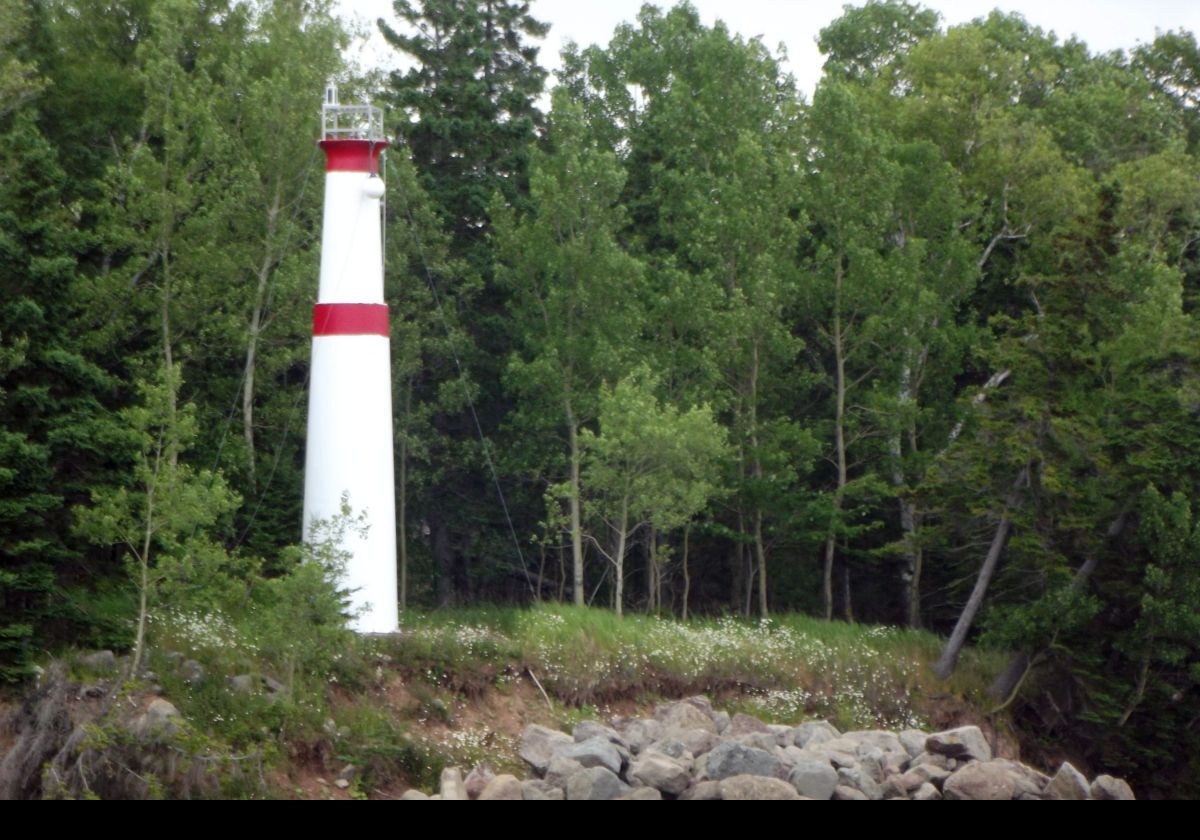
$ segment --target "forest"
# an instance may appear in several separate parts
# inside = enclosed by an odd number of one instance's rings
[[[346,63],[351,36],[326,0],[0,0],[0,679],[21,682],[39,657],[65,645],[130,647],[149,613],[181,607],[215,609],[256,582],[283,579],[299,560],[310,321],[319,261],[323,160],[316,144],[324,86],[335,79],[343,102],[371,100],[387,109],[385,273],[390,310],[401,608],[561,602],[629,613],[760,618],[797,611],[829,620],[924,627],[949,638],[937,671],[948,676],[964,643],[1003,650],[1012,658],[993,693],[1033,730],[1096,750],[1115,769],[1162,761],[1200,785],[1200,138],[1200,46],[1191,32],[1167,32],[1133,51],[1098,54],[1002,12],[953,28],[917,4],[876,0],[846,11],[819,35],[825,71],[809,102],[767,45],[703,23],[692,6],[647,7],[599,44],[569,46],[554,80],[537,62],[548,25],[514,0],[399,0],[381,32],[409,69],[383,74]]]

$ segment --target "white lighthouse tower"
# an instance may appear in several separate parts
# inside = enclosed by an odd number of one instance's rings
[[[385,192],[379,169],[380,154],[388,144],[383,136],[382,111],[369,105],[339,105],[336,86],[328,86],[322,110],[322,149],[327,156],[319,292],[314,312],[304,500],[305,539],[309,539],[313,523],[340,516],[344,495],[354,515],[365,515],[366,532],[347,530],[338,547],[350,556],[344,585],[352,590],[351,603],[356,615],[353,628],[362,633],[394,633],[398,626],[392,411],[388,312],[384,300],[380,201]]]

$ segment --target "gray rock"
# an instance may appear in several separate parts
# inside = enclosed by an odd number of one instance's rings
[[[613,720],[614,727],[625,740],[632,753],[636,754],[653,743],[663,738],[666,728],[661,722],[652,719],[630,718],[617,718]]]
[[[562,801],[565,797],[563,789],[542,780],[534,779],[521,782],[522,795],[524,800]]]
[[[104,696],[107,692],[107,688],[102,684],[95,684],[85,687],[81,692],[81,696],[94,699]]]
[[[469,799],[474,800],[478,798],[490,782],[497,776],[487,763],[480,763],[473,768],[464,780],[464,785]]]
[[[930,735],[926,741],[925,748],[926,752],[940,754],[953,759],[967,760],[974,759],[984,762],[990,761],[993,756],[990,745],[978,726],[964,726]]]
[[[581,742],[572,744],[558,753],[563,757],[576,761],[583,767],[587,768],[602,766],[607,768],[615,774],[619,775],[626,763],[615,745],[603,737],[594,737]]]
[[[342,790],[348,789],[351,785],[351,781],[341,778],[339,778],[334,781],[334,786]]]
[[[203,666],[197,661],[193,659],[188,659],[181,664],[180,671],[184,682],[189,685],[195,685],[203,680],[205,672]]]
[[[710,733],[714,736],[718,734],[716,725],[711,716],[692,703],[685,700],[659,707],[655,709],[654,718],[668,729],[699,729]]]
[[[728,728],[721,734],[725,737],[733,737],[755,733],[769,733],[770,731],[763,721],[743,713],[735,713],[732,718]]]
[[[893,781],[897,784],[908,794],[926,784],[930,783],[939,788],[950,775],[950,771],[932,764],[925,764],[915,766],[903,774],[891,777],[888,781]]]
[[[110,650],[101,650],[82,656],[79,661],[81,665],[91,670],[108,673],[116,672],[118,669],[118,663],[115,654]]]
[[[777,746],[782,747],[786,747],[793,744],[793,727],[777,724],[767,724],[767,729],[774,738]]]
[[[763,750],[769,752],[774,752],[778,746],[774,737],[771,733],[757,732],[737,736],[731,739],[748,747]]]
[[[859,750],[859,769],[877,783],[882,783],[885,777],[885,753],[877,748],[872,747]]]
[[[897,800],[908,799],[908,792],[898,780],[899,776],[892,776],[885,780],[880,786],[884,800]]]
[[[706,801],[721,800],[720,783],[715,781],[701,781],[686,790],[678,799],[683,800]]]
[[[1124,780],[1104,774],[1097,777],[1090,786],[1090,794],[1092,799],[1099,800],[1136,800],[1133,790]]]
[[[635,787],[629,793],[616,797],[617,800],[634,801],[661,801],[663,797],[660,791],[652,787]]]
[[[739,775],[761,776],[779,778],[782,773],[782,764],[779,758],[770,752],[745,746],[736,742],[721,742],[707,754],[706,771],[707,777],[712,780],[720,780]]]
[[[268,694],[274,695],[278,694],[282,694],[286,692],[286,686],[280,682],[265,674],[262,678],[262,683]]]
[[[855,767],[859,764],[857,743],[847,738],[841,737],[823,741],[817,736],[808,740],[806,750],[824,757],[836,768],[845,767]]]
[[[909,763],[910,768],[918,766],[934,766],[949,772],[953,769],[952,765],[952,760],[945,756],[934,753],[922,753],[912,759]]]
[[[942,791],[945,798],[951,800],[1012,800],[1016,792],[1016,779],[1010,769],[1001,762],[989,762],[971,761],[944,780]]]
[[[921,785],[912,796],[913,801],[935,801],[943,799],[943,795],[939,789],[931,783],[928,782]]]
[[[825,721],[815,721],[804,723],[794,728],[794,745],[803,748],[840,737],[841,733],[833,726]]]
[[[1042,792],[1050,782],[1050,777],[1026,765],[1006,759],[995,759],[990,763],[1007,768],[1012,775],[1016,792],[1013,798],[1020,798],[1025,794],[1032,795],[1040,799]]]
[[[558,753],[551,759],[543,778],[551,785],[565,790],[570,777],[582,770],[583,766],[576,761]]]
[[[508,774],[502,774],[492,778],[478,795],[478,801],[519,801],[524,799],[522,784],[516,777]]]
[[[672,729],[665,732],[662,739],[651,745],[655,749],[670,754],[667,749],[660,748],[660,744],[667,747],[667,742],[675,741],[680,743],[686,751],[697,757],[705,754],[715,747],[720,741],[719,737],[711,732],[701,729]]]
[[[1090,796],[1090,786],[1085,776],[1068,762],[1063,762],[1058,771],[1050,781],[1043,793],[1046,798],[1056,800],[1087,800]]]
[[[838,768],[837,773],[839,786],[855,788],[861,792],[870,800],[879,801],[884,798],[881,786],[863,768]]]
[[[358,771],[355,765],[351,764],[348,764],[343,766],[337,775],[337,779],[342,779],[351,782],[357,777]]]
[[[798,800],[800,796],[792,785],[780,779],[756,775],[737,775],[721,779],[719,785],[722,800]]]
[[[574,727],[573,736],[576,743],[580,743],[590,739],[599,737],[628,750],[631,745],[614,729],[595,721],[586,720],[579,723]]]
[[[893,754],[901,756],[907,761],[908,754],[896,733],[880,730],[865,730],[844,733],[841,739],[854,743],[856,755],[863,756],[873,750],[886,754]]]
[[[400,798],[401,801],[427,801],[430,799],[429,795],[417,789],[413,788],[405,792]]]
[[[914,758],[925,751],[925,744],[928,736],[924,731],[913,729],[907,729],[898,733],[898,737],[902,745],[910,758]]]
[[[839,775],[828,762],[806,756],[794,766],[788,778],[790,782],[800,795],[817,800],[827,800],[831,798],[838,783]]]
[[[133,721],[130,728],[137,737],[144,739],[167,737],[179,731],[182,718],[176,707],[168,701],[162,698],[156,698],[147,706],[146,710]]]
[[[651,752],[658,753],[680,761],[689,765],[693,762],[695,757],[684,742],[676,738],[670,737],[656,742],[642,753]]]
[[[691,778],[687,768],[668,756],[652,751],[647,751],[631,764],[628,775],[629,780],[672,795],[678,795],[687,790],[691,783]]]
[[[570,777],[567,784],[566,795],[567,800],[583,800],[587,801],[612,800],[629,792],[633,789],[621,781],[616,774],[604,767],[592,767],[581,770]]]
[[[460,768],[455,767],[447,767],[442,772],[440,782],[440,796],[443,801],[467,801],[468,797]]]
[[[249,674],[232,675],[229,679],[230,688],[237,693],[244,693],[248,694],[253,692],[257,686],[257,680],[253,675]]]
[[[519,755],[538,775],[544,775],[553,756],[560,751],[574,745],[574,740],[570,736],[547,727],[531,724],[522,731],[519,748]]]
[[[842,785],[838,785],[835,789],[832,799],[842,801],[869,801],[869,797],[861,791],[854,787]]]
[[[731,722],[731,717],[727,712],[721,711],[714,711],[712,717],[717,728],[718,734],[723,734],[730,724]]]

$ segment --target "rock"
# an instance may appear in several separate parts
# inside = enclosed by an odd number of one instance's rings
[[[344,790],[348,789],[352,783],[344,778],[340,778],[335,780],[334,785],[338,788]]]
[[[776,724],[767,724],[767,731],[774,737],[776,745],[782,748],[793,744],[793,728],[789,726]]]
[[[794,742],[795,746],[803,748],[840,737],[841,733],[833,726],[825,721],[815,721],[802,724],[794,728]]]
[[[789,775],[788,780],[800,795],[817,800],[827,800],[831,798],[838,783],[839,775],[828,762],[812,757],[806,757],[796,763]]]
[[[133,721],[130,728],[137,737],[145,739],[169,736],[179,731],[181,717],[176,707],[168,701],[162,698],[156,698],[147,706],[146,710]]]
[[[647,751],[630,765],[628,776],[629,780],[672,795],[680,795],[691,785],[691,778],[687,768],[672,758],[654,751]]]
[[[95,684],[86,687],[82,690],[81,695],[88,698],[95,699],[104,696],[107,692],[107,688],[101,684]]]
[[[727,712],[721,711],[715,711],[712,716],[714,723],[717,728],[718,734],[723,734],[731,722],[731,717]]]
[[[184,682],[189,685],[195,685],[203,680],[205,672],[203,666],[197,661],[193,659],[188,659],[181,664],[180,671]]]
[[[857,788],[843,785],[836,786],[832,799],[842,801],[869,801],[869,797]]]
[[[719,783],[722,800],[798,800],[800,796],[792,785],[780,779],[756,775],[736,775],[722,779]]]
[[[902,745],[910,758],[914,758],[925,751],[925,744],[928,736],[924,731],[913,729],[906,729],[897,734]]]
[[[240,693],[251,693],[255,690],[257,681],[253,675],[247,674],[233,675],[229,679],[230,688],[234,691]]]
[[[694,757],[698,757],[707,753],[717,745],[720,741],[719,737],[711,732],[701,729],[671,729],[666,732],[661,740],[655,742],[651,747],[667,754],[671,754],[669,750],[659,746],[668,747],[667,742],[675,741],[682,745],[684,749]]]
[[[769,752],[774,752],[778,746],[774,736],[770,733],[757,732],[738,736],[732,739],[745,746]]]
[[[583,768],[602,766],[607,768],[615,774],[619,775],[626,763],[616,746],[603,737],[595,737],[579,743],[575,743],[561,751],[558,755],[578,762]]]
[[[699,729],[714,735],[718,734],[716,725],[709,714],[703,711],[691,702],[685,700],[655,708],[654,719],[668,729]]]
[[[413,788],[405,792],[400,798],[401,801],[428,801],[431,797],[418,789]]]
[[[908,754],[896,733],[880,730],[867,730],[863,731],[854,731],[843,734],[842,739],[855,744],[855,753],[860,756],[867,754],[871,750],[876,750],[885,754],[896,754],[908,759]]]
[[[659,801],[663,799],[662,793],[657,789],[650,787],[635,787],[629,793],[616,797],[617,800],[634,801],[639,801],[652,800]]]
[[[543,726],[532,724],[525,727],[520,738],[519,755],[538,775],[545,775],[551,759],[558,752],[575,744],[574,739],[564,734]]]
[[[533,779],[521,782],[521,787],[523,799],[528,801],[533,800],[560,801],[564,799],[565,795],[563,789],[542,780]]]
[[[269,695],[282,694],[286,692],[286,686],[269,676],[264,675],[262,678],[262,683]]]
[[[877,783],[882,783],[885,777],[885,755],[883,751],[872,747],[860,751],[860,770]]]
[[[679,798],[680,800],[703,801],[721,800],[720,783],[715,781],[702,781],[687,789]]]
[[[908,798],[908,792],[898,780],[899,776],[892,776],[885,780],[880,786],[884,800],[899,800]]]
[[[994,759],[991,763],[1007,768],[1013,776],[1016,792],[1013,798],[1020,798],[1027,793],[1041,800],[1041,795],[1050,781],[1050,777],[1028,766],[1006,759]]]
[[[1010,769],[1000,762],[989,762],[971,761],[948,777],[943,785],[944,798],[952,800],[1011,800],[1016,792],[1016,781]]]
[[[993,756],[990,745],[978,726],[965,726],[929,735],[925,744],[925,752],[940,754],[953,759],[974,759],[984,762],[990,761]]]
[[[346,764],[339,772],[337,778],[345,780],[349,782],[353,781],[357,775],[357,768],[352,764]]]
[[[519,801],[524,799],[522,783],[516,777],[509,774],[502,774],[492,778],[478,795],[478,801]]]
[[[112,673],[118,671],[118,663],[115,654],[110,650],[101,650],[82,656],[79,661],[80,665],[91,670],[108,673]]]
[[[668,737],[656,742],[643,752],[655,752],[669,757],[690,765],[695,757],[684,742],[676,738]]]
[[[574,726],[573,735],[576,744],[598,737],[608,741],[627,750],[631,749],[630,745],[615,729],[606,726],[596,721],[583,721]]]
[[[737,775],[752,775],[778,778],[782,771],[781,760],[775,755],[766,751],[745,746],[739,743],[726,741],[717,745],[707,754],[706,771],[708,779],[717,781]]]
[[[724,737],[734,737],[756,733],[769,733],[770,731],[763,721],[743,713],[738,713],[733,716],[727,729],[721,733]]]
[[[1135,800],[1136,798],[1130,786],[1124,780],[1107,775],[1100,775],[1092,783],[1090,787],[1091,798],[1097,800]]]
[[[543,778],[551,785],[565,790],[570,777],[585,769],[579,762],[560,754],[556,754],[551,760]]]
[[[924,766],[934,766],[949,772],[954,768],[950,767],[953,761],[945,756],[934,753],[921,753],[909,762],[909,767]]]
[[[331,718],[327,718],[322,725],[322,731],[327,735],[331,737],[337,736],[338,732],[338,728],[336,722]]]
[[[633,754],[636,754],[653,743],[663,738],[666,729],[661,722],[651,719],[629,718],[615,718],[613,722],[614,727],[625,740]]]
[[[921,785],[912,796],[912,799],[916,801],[934,801],[943,799],[943,794],[931,783],[928,782]]]
[[[854,741],[841,737],[822,741],[818,738],[810,738],[805,749],[813,753],[820,755],[830,762],[835,768],[846,767],[857,767],[859,762],[857,750],[858,745]]]
[[[621,781],[616,774],[604,767],[592,767],[578,771],[567,781],[566,796],[567,800],[582,800],[589,801],[612,800],[629,792],[633,789]]]
[[[1081,773],[1068,762],[1063,762],[1059,769],[1044,790],[1043,794],[1046,798],[1056,800],[1087,800],[1090,796],[1090,786],[1085,776]]]
[[[488,764],[480,763],[473,768],[464,780],[464,785],[469,799],[474,800],[479,798],[485,788],[496,776]]]
[[[839,786],[854,788],[860,791],[870,800],[879,801],[884,798],[881,786],[870,775],[867,771],[860,767],[858,768],[841,768],[837,770]]]
[[[440,782],[440,796],[443,801],[467,801],[468,797],[460,769],[456,767],[447,767],[442,772]]]
[[[890,777],[888,781],[895,782],[908,794],[926,784],[930,783],[939,788],[950,775],[950,771],[932,764],[923,764],[912,768],[904,774]]]

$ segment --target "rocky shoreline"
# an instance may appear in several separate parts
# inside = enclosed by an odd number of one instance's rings
[[[475,768],[464,778],[459,768],[448,768],[442,775],[440,792],[431,796],[412,789],[402,799],[483,800],[662,800],[759,800],[763,799],[912,800],[1133,800],[1135,794],[1125,781],[1103,774],[1091,780],[1065,761],[1052,776],[1018,762],[993,756],[993,749],[979,727],[967,726],[940,732],[874,730],[842,732],[823,720],[791,726],[768,724],[748,715],[716,711],[705,696],[659,705],[648,718],[615,718],[607,725],[594,721],[580,722],[570,734],[537,725],[526,726],[520,740],[520,756],[534,774],[528,779],[493,774],[485,764]]]

